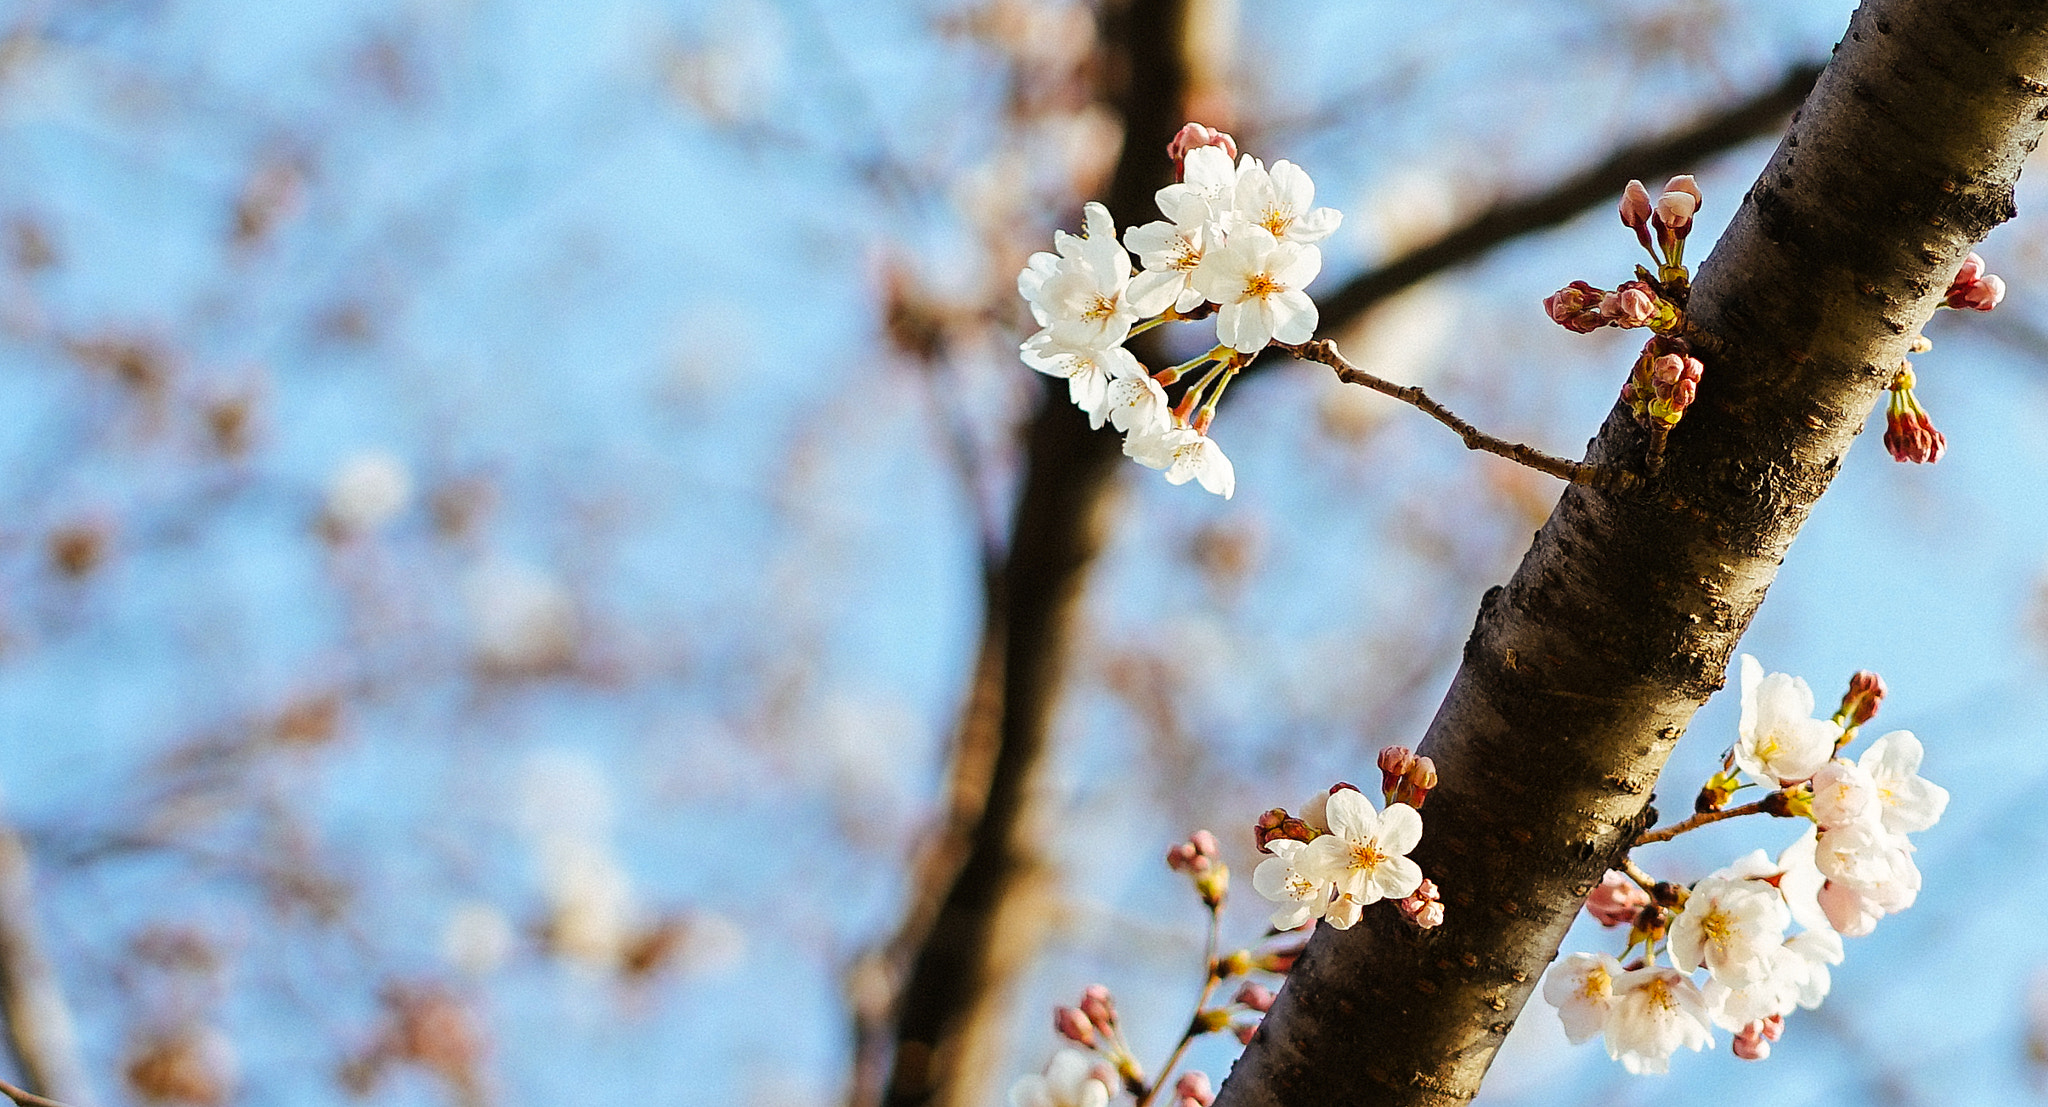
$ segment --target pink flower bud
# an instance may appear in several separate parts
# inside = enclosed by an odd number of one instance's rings
[[[1213,1101],[1213,1090],[1206,1074],[1197,1070],[1190,1070],[1181,1076],[1175,1087],[1176,1107],[1209,1107]]]
[[[1403,802],[1418,809],[1423,806],[1429,793],[1438,784],[1438,778],[1432,759],[1418,756],[1406,770],[1392,797],[1390,802]]]
[[[1413,894],[1398,902],[1397,907],[1402,916],[1420,929],[1433,929],[1444,921],[1444,908],[1440,901],[1439,890],[1432,880],[1424,879]]]
[[[1271,949],[1257,956],[1253,962],[1254,967],[1262,971],[1282,975],[1290,973],[1305,948],[1305,941],[1295,944]]]
[[[1761,1032],[1765,1039],[1774,1042],[1778,1041],[1782,1036],[1785,1024],[1783,1014],[1776,1014],[1760,1022]]]
[[[1632,179],[1626,184],[1618,212],[1624,225],[1640,231],[1648,224],[1652,211],[1652,204],[1646,188],[1641,181]]]
[[[1404,775],[1415,762],[1415,756],[1412,750],[1403,746],[1387,746],[1381,751],[1377,759],[1377,764],[1382,773],[1382,793],[1390,802]]]
[[[1263,1013],[1269,1011],[1275,998],[1271,990],[1255,982],[1246,981],[1241,985],[1234,997],[1233,1002],[1249,1009]]]
[[[1276,839],[1289,839],[1301,841],[1312,841],[1319,833],[1304,819],[1291,817],[1284,809],[1274,808],[1261,815],[1254,827],[1255,842],[1261,852],[1270,853],[1269,844]]]
[[[1655,315],[1660,301],[1648,285],[1640,281],[1632,281],[1624,284],[1603,299],[1599,311],[1610,325],[1622,328],[1636,328],[1646,326]]]
[[[1859,671],[1852,676],[1847,693],[1843,697],[1840,712],[1848,717],[1848,726],[1860,727],[1869,721],[1878,711],[1887,692],[1885,683],[1877,673],[1869,671]]]
[[[1605,927],[1617,927],[1633,923],[1643,908],[1651,904],[1650,895],[1620,871],[1608,870],[1600,884],[1588,895],[1585,909]]]
[[[1703,195],[1693,175],[1679,175],[1670,179],[1665,186],[1665,194],[1682,193],[1690,196],[1692,201],[1691,210],[1696,212],[1703,204]]]
[[[1966,259],[1958,273],[1945,293],[1944,306],[1955,309],[1965,309],[1987,312],[1996,307],[2003,299],[2006,291],[2005,283],[2001,278],[1986,273],[1984,258],[1973,252]]]
[[[1116,1016],[1111,994],[1105,986],[1096,983],[1085,990],[1078,1009],[1097,1030],[1107,1035],[1114,1032]]]
[[[1545,311],[1553,321],[1577,333],[1586,333],[1607,325],[1609,321],[1601,311],[1601,305],[1607,293],[1581,280],[1574,282],[1543,300]]]
[[[1945,451],[1945,436],[1933,426],[1925,411],[1906,410],[1887,413],[1887,428],[1883,438],[1884,445],[1897,462],[1936,463]]]
[[[1094,1027],[1089,1018],[1076,1008],[1060,1006],[1055,1008],[1054,1017],[1054,1029],[1060,1036],[1083,1046],[1092,1047],[1097,1043]]]
[[[1183,842],[1170,847],[1166,854],[1166,863],[1172,871],[1189,871],[1200,858],[1196,850],[1191,844]]]
[[[1199,829],[1190,835],[1189,844],[1194,847],[1197,853],[1204,858],[1213,859],[1219,856],[1219,843],[1213,834],[1205,829]]]
[[[1259,1026],[1258,1022],[1246,1021],[1233,1024],[1232,1029],[1233,1034],[1242,1045],[1249,1045],[1252,1039],[1256,1035]]]
[[[1770,1055],[1771,1049],[1770,1039],[1765,1036],[1761,1022],[1751,1022],[1733,1040],[1732,1051],[1738,1058],[1749,1061],[1762,1061]]]
[[[1167,152],[1174,164],[1177,181],[1183,176],[1185,158],[1192,150],[1207,146],[1219,146],[1234,162],[1238,156],[1238,147],[1230,134],[1190,121],[1174,137],[1169,144]]]

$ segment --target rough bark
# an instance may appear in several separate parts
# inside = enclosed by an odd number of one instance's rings
[[[1346,933],[1322,927],[1219,1095],[1218,1107],[1462,1103],[1469,1100],[1589,889],[1647,823],[1649,792],[1669,751],[1721,676],[1790,544],[1969,248],[2013,212],[2012,189],[2048,109],[2048,1],[1964,6],[1941,0],[1870,0],[1856,14],[1836,56],[1695,282],[1690,316],[1708,351],[1699,400],[1673,434],[1662,472],[1643,486],[1619,494],[1569,487],[1510,582],[1485,596],[1459,672],[1422,745],[1441,773],[1416,858],[1443,890],[1449,918],[1437,931],[1415,932],[1381,909]],[[1645,434],[1617,407],[1590,448],[1591,460],[1632,465],[1645,456]]]

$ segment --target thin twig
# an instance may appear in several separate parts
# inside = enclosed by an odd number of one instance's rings
[[[1631,857],[1624,856],[1622,860],[1623,872],[1646,892],[1654,895],[1657,883],[1648,873],[1635,863]]]
[[[1398,385],[1356,367],[1341,355],[1332,340],[1318,339],[1296,346],[1280,346],[1299,358],[1331,366],[1341,381],[1366,387],[1420,409],[1457,433],[1469,449],[1488,452],[1567,481],[1604,489],[1628,489],[1641,479],[1630,471],[1559,458],[1524,444],[1514,443],[1484,433],[1427,395],[1420,386]]]
[[[1769,797],[1751,803],[1719,811],[1703,812],[1661,829],[1648,832],[1636,840],[1635,845],[1641,846],[1670,840],[1678,835],[1705,825],[1735,817],[1766,812]]]
[[[0,1093],[23,1107],[67,1107],[67,1104],[32,1093],[0,1079]]]
[[[1136,1099],[1135,1107],[1146,1107],[1162,1088],[1197,1034],[1202,1013],[1221,978],[1219,973],[1218,952],[1220,921],[1220,908],[1211,905],[1205,961],[1206,967],[1205,983],[1188,1026],[1150,1087]]]

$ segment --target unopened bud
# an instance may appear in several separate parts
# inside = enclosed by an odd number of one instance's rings
[[[1247,981],[1240,986],[1233,999],[1234,1003],[1249,1009],[1262,1013],[1269,1011],[1275,998],[1271,990],[1258,983]]]
[[[1054,1009],[1054,1030],[1061,1036],[1080,1045],[1093,1048],[1097,1040],[1094,1027],[1089,1018],[1076,1008],[1061,1006]]]
[[[1383,748],[1378,755],[1377,764],[1383,775],[1383,788],[1390,788],[1394,780],[1403,775],[1415,759],[1413,750],[1404,746],[1395,745]]]
[[[1850,680],[1848,689],[1843,698],[1837,717],[1845,720],[1848,727],[1860,727],[1869,721],[1879,710],[1887,691],[1885,683],[1877,673],[1869,671],[1857,671]]]
[[[1212,859],[1219,856],[1220,846],[1215,836],[1206,829],[1198,829],[1189,836],[1189,842],[1201,856]]]
[[[1580,279],[1544,299],[1543,304],[1547,315],[1556,323],[1578,333],[1586,333],[1609,324],[1609,319],[1600,309],[1608,293]]]
[[[1600,309],[1602,316],[1613,326],[1626,329],[1648,326],[1656,315],[1661,302],[1653,290],[1644,281],[1629,281],[1603,298]]]
[[[1312,841],[1319,834],[1307,821],[1290,816],[1284,809],[1274,808],[1261,815],[1255,825],[1254,831],[1257,848],[1262,852],[1270,853],[1269,844],[1278,839],[1289,839],[1301,841]]]
[[[1610,869],[1587,897],[1586,911],[1607,928],[1631,924],[1651,901],[1650,895],[1622,872]]]
[[[1207,146],[1218,146],[1234,162],[1238,156],[1238,148],[1232,136],[1225,132],[1194,122],[1188,122],[1174,137],[1169,144],[1167,152],[1174,164],[1177,181],[1183,176],[1185,158],[1192,150]]]
[[[1738,1058],[1749,1061],[1760,1061],[1769,1057],[1771,1050],[1771,1043],[1762,1030],[1761,1021],[1748,1024],[1734,1037],[1732,1051]]]
[[[1228,867],[1218,862],[1211,862],[1204,858],[1204,863],[1207,867],[1194,875],[1195,886],[1205,905],[1211,908],[1220,908],[1227,894],[1229,874]]]
[[[1665,194],[1682,193],[1691,196],[1692,208],[1695,212],[1703,205],[1703,195],[1693,175],[1688,174],[1671,177],[1665,187]]]
[[[1244,1021],[1233,1024],[1232,1029],[1233,1034],[1242,1045],[1249,1045],[1258,1032],[1259,1023],[1252,1021]]]
[[[1398,902],[1397,908],[1401,916],[1419,929],[1432,929],[1441,925],[1444,919],[1444,909],[1437,886],[1431,881],[1425,878],[1411,895]]]
[[[1652,212],[1652,203],[1647,190],[1641,181],[1631,179],[1625,187],[1619,209],[1620,218],[1624,225],[1640,231],[1648,225]]]
[[[1181,1076],[1175,1087],[1176,1107],[1210,1107],[1213,1101],[1213,1092],[1209,1078],[1202,1071],[1190,1070]]]
[[[1981,256],[1972,252],[1945,293],[1944,306],[1955,309],[1965,309],[1987,312],[1996,307],[2003,299],[2006,291],[2005,284],[2001,278],[1985,273],[1985,263]]]
[[[1097,1030],[1105,1034],[1114,1034],[1116,1016],[1112,996],[1104,985],[1096,984],[1086,988],[1079,1004],[1079,1010]]]

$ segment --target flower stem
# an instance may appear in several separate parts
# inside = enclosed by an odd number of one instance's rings
[[[1165,1085],[1195,1036],[1199,1019],[1217,985],[1221,982],[1217,953],[1219,941],[1220,910],[1212,905],[1209,909],[1209,920],[1205,956],[1205,982],[1187,1027],[1152,1084],[1136,1098],[1134,1107],[1146,1107]]]
[[[1634,845],[1638,846],[1671,840],[1680,834],[1716,822],[1735,817],[1766,812],[1769,799],[1765,799],[1723,810],[1699,813],[1677,823],[1644,834],[1635,841]]]
[[[1299,358],[1331,366],[1342,381],[1367,387],[1413,406],[1441,422],[1459,435],[1469,449],[1488,452],[1567,481],[1604,489],[1623,490],[1635,486],[1641,478],[1626,470],[1559,458],[1524,444],[1512,443],[1482,432],[1427,395],[1420,387],[1398,385],[1357,368],[1340,354],[1332,340],[1319,339],[1298,345],[1274,344]]]

